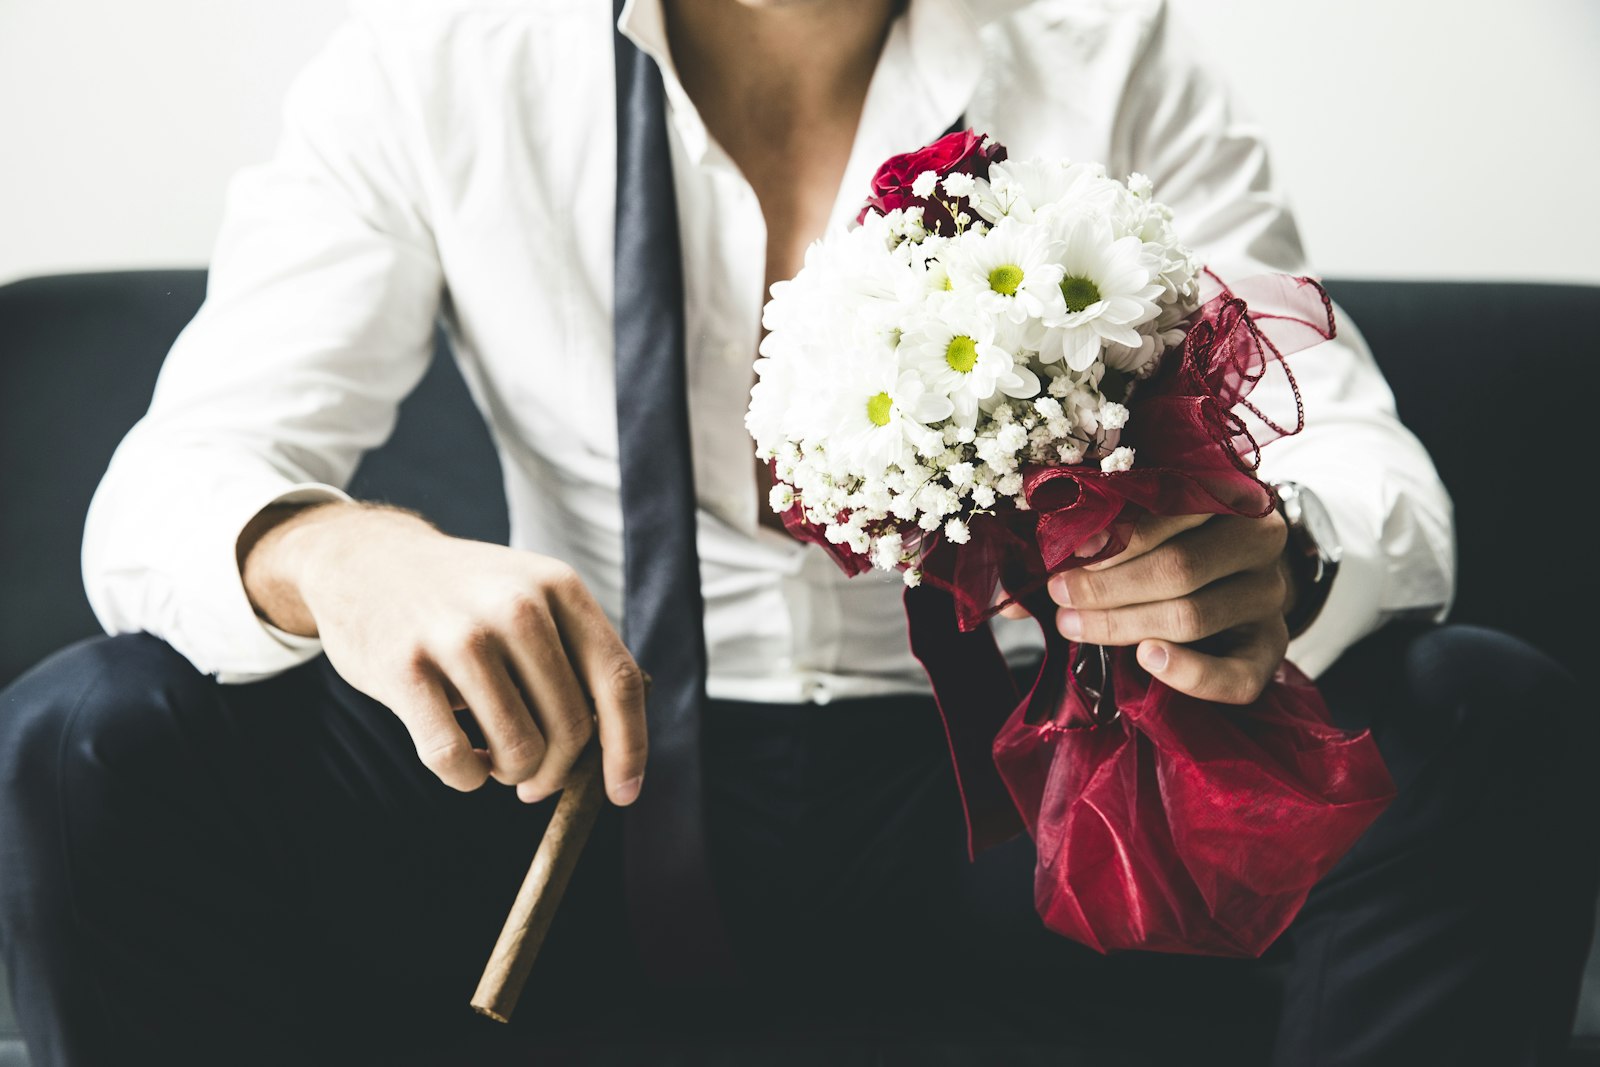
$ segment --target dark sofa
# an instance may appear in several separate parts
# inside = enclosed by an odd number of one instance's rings
[[[1584,533],[1568,538],[1562,528],[1587,498],[1589,485],[1577,474],[1590,402],[1600,384],[1596,345],[1581,340],[1588,325],[1600,320],[1600,287],[1484,283],[1359,281],[1329,283],[1333,296],[1362,328],[1394,388],[1402,415],[1431,451],[1457,505],[1461,576],[1454,620],[1496,626],[1534,642],[1577,671],[1594,625],[1584,621],[1600,585]],[[81,589],[77,556],[86,506],[116,443],[146,408],[162,357],[203,298],[204,272],[193,270],[86,274],[28,279],[0,287],[0,625],[0,689],[51,650],[98,631]],[[387,446],[369,455],[354,480],[353,493],[417,508],[456,535],[504,541],[506,524],[499,466],[485,430],[443,345],[418,391],[406,401],[397,430]],[[1600,966],[1591,961],[1577,1044],[1600,1046]],[[0,1067],[26,1063],[0,975]]]

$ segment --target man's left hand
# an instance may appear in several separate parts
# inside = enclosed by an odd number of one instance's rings
[[[1295,593],[1284,556],[1287,526],[1276,511],[1262,518],[1200,515],[1173,517],[1147,516],[1136,525],[1126,549],[1112,558],[1053,576],[1047,588],[1058,607],[1056,624],[1067,639],[1109,646],[1137,646],[1137,659],[1145,669],[1170,687],[1199,699],[1231,704],[1248,704],[1258,698],[1282,662],[1289,640],[1285,619]],[[1004,612],[1010,617],[1028,614],[1015,605]]]

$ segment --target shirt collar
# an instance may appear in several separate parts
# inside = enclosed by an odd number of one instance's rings
[[[708,131],[684,89],[675,67],[668,42],[662,0],[627,0],[617,22],[618,30],[655,61],[661,72],[669,109],[669,118],[676,128],[690,161],[697,165],[703,161],[710,145]]]
[[[921,146],[963,114],[978,84],[983,68],[980,26],[1024,5],[1030,0],[909,0],[908,10],[896,18],[870,88],[857,149],[866,150],[891,140],[878,126],[883,118],[899,116],[888,125],[913,142],[888,145],[889,150],[875,158],[874,165],[889,155]],[[659,64],[672,119],[691,164],[703,163],[713,145],[677,74],[667,40],[663,0],[627,0],[617,22],[617,29]]]

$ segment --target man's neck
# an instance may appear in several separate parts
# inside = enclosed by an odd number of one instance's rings
[[[803,131],[842,112],[857,116],[891,20],[901,0],[795,0],[753,7],[737,0],[663,0],[673,60],[684,88],[714,134],[732,150],[733,144],[784,139],[784,131]]]

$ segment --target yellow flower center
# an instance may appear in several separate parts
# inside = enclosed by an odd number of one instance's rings
[[[1067,276],[1061,283],[1061,288],[1068,311],[1072,313],[1080,312],[1102,299],[1102,294],[1093,280],[1083,276]]]
[[[994,267],[990,273],[988,279],[991,289],[996,292],[1008,296],[1014,296],[1024,278],[1023,270],[1018,266],[1008,264]]]
[[[870,421],[877,426],[884,426],[889,423],[892,406],[892,399],[887,392],[880,392],[867,400],[867,414]]]
[[[962,335],[952,338],[947,348],[946,361],[951,368],[959,373],[966,374],[972,371],[977,361],[976,347],[973,338]]]

